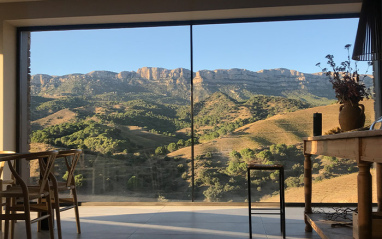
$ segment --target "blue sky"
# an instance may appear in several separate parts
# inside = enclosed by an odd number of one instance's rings
[[[256,71],[263,69],[284,68],[292,69],[307,73],[319,72],[321,70],[314,65],[319,61],[325,66],[327,54],[333,54],[337,63],[347,59],[347,51],[343,48],[347,44],[353,44],[359,19],[337,19],[335,20],[316,20],[273,22],[209,25],[193,26],[194,54],[194,70],[241,68]],[[190,69],[190,31],[189,26],[178,26],[174,27],[161,27],[118,29],[36,32],[32,32],[31,59],[31,68],[32,74],[38,74],[63,75],[73,73],[86,73],[96,70],[105,70],[117,72],[126,71],[135,71],[139,68],[146,66],[172,69],[180,67]],[[365,73],[366,63],[359,63],[360,73]]]

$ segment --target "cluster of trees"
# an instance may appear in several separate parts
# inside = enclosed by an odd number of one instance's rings
[[[137,100],[133,101],[130,101],[123,104],[123,112],[117,112],[110,114],[98,114],[97,117],[104,120],[118,124],[125,125],[133,125],[142,127],[159,132],[175,133],[177,130],[189,127],[190,125],[190,120],[187,114],[184,114],[184,107],[181,107],[164,105],[148,102],[141,100]],[[186,118],[180,118],[179,115],[181,115]]]
[[[245,125],[256,121],[254,117],[250,118],[244,119],[239,119],[233,122],[227,122],[219,125],[215,125],[212,129],[208,130],[204,130],[204,132],[198,136],[200,142],[205,141],[211,140],[231,133],[236,129],[241,127]]]
[[[294,112],[294,111],[311,107],[309,103],[304,102],[300,100],[293,99],[289,99],[284,97],[272,96],[259,95],[257,96],[253,96],[242,105],[249,107],[250,111],[261,119],[264,119],[281,113]]]
[[[206,155],[199,157],[198,168],[196,178],[197,185],[201,190],[206,201],[235,200],[244,201],[246,198],[247,162],[255,162],[265,164],[271,164],[280,163],[285,164],[287,183],[293,180],[288,178],[300,177],[303,173],[303,168],[300,163],[304,160],[301,150],[294,145],[276,144],[260,149],[243,148],[240,152],[234,150],[230,152],[228,163],[224,166],[206,156]],[[279,177],[278,172],[260,171],[251,171],[252,185],[256,190],[254,198],[258,200],[264,195],[278,193],[278,183]],[[288,187],[296,186],[289,183]],[[220,167],[220,169],[215,169]]]
[[[155,154],[158,155],[165,155],[168,153],[175,151],[184,147],[188,147],[192,145],[191,139],[185,140],[181,139],[176,143],[171,143],[167,145],[163,146],[160,146],[155,149]]]
[[[72,109],[80,107],[88,104],[91,102],[85,97],[63,97],[55,99],[51,99],[38,96],[34,96],[32,97],[31,106],[31,113],[32,111],[31,117],[32,121],[41,118],[45,117],[58,111],[64,109]]]
[[[246,108],[251,112],[252,116],[246,119],[248,124],[249,123],[264,119],[281,113],[292,112],[297,110],[312,107],[307,103],[299,100],[284,98],[286,97],[269,96],[261,95],[253,96],[249,99],[243,102],[239,102],[220,92],[216,92],[204,101],[196,103],[194,107],[195,115],[195,127],[198,128],[204,126],[215,126],[224,123],[232,123],[237,116],[236,114],[240,108]]]
[[[65,123],[47,127],[41,130],[37,130],[32,133],[31,138],[31,143],[45,143],[60,147],[71,148],[87,149],[94,152],[110,155],[116,152],[121,152],[135,148],[135,146],[128,138],[124,137],[119,129],[94,122],[94,121],[89,120],[87,121],[83,121],[72,123]]]

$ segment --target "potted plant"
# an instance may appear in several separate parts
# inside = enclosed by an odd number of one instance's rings
[[[340,112],[339,119],[340,126],[342,131],[347,131],[363,127],[365,122],[364,105],[358,103],[365,98],[369,98],[369,91],[364,84],[363,79],[366,75],[367,71],[361,80],[358,73],[357,64],[355,61],[355,68],[352,69],[350,57],[350,50],[351,44],[346,44],[345,48],[348,52],[348,59],[339,65],[334,62],[334,56],[329,54],[325,57],[328,59],[327,65],[332,69],[322,68],[320,62],[315,65],[320,67],[323,73],[324,73],[329,77],[329,81],[332,83],[336,98],[341,105],[339,109]],[[372,62],[368,62],[368,66],[370,66]]]

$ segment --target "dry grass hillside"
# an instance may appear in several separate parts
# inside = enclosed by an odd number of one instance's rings
[[[321,203],[357,203],[357,173],[353,173],[351,174],[342,176],[330,179],[327,179],[320,182],[314,182],[312,186],[312,202]],[[304,187],[299,187],[285,190],[285,198],[286,202],[304,202]],[[375,170],[370,170],[373,178],[373,202],[377,202],[376,188],[375,175]],[[279,201],[279,196],[278,195],[271,197],[263,198],[260,202],[275,202]]]
[[[265,120],[256,122],[242,127],[236,130],[237,133],[254,137],[254,139],[260,143],[264,143],[273,144],[277,143],[294,144],[301,142],[301,137],[311,136],[313,131],[313,113],[317,112],[322,113],[323,123],[322,121],[323,133],[324,133],[334,128],[339,127],[338,119],[339,111],[339,104],[332,104],[334,105],[316,107],[285,114],[275,116]],[[363,101],[366,109],[366,121],[365,125],[370,125],[374,120],[374,100]]]
[[[124,135],[124,136],[128,138],[134,143],[141,146],[146,149],[155,149],[155,148],[164,144],[168,144],[174,142],[174,138],[167,136],[166,136],[159,134],[151,133],[141,127],[137,126],[123,126],[121,125],[116,127],[122,131]]]
[[[339,104],[332,104],[334,105],[323,106],[306,109],[274,116],[267,119],[258,121],[244,126],[235,130],[232,134],[221,137],[202,144],[195,145],[195,155],[201,155],[207,152],[219,152],[226,156],[230,151],[235,150],[239,151],[244,148],[257,148],[266,145],[284,143],[289,145],[301,143],[301,137],[312,136],[313,128],[313,113],[317,112],[322,113],[323,125],[323,133],[340,126],[338,125]],[[374,100],[363,101],[366,109],[366,125],[370,125],[374,118]],[[172,157],[176,157],[191,158],[191,150],[189,146],[168,154]]]
[[[63,109],[55,113],[51,114],[46,117],[30,122],[33,124],[38,125],[44,128],[49,126],[56,125],[64,123],[73,121],[76,117],[76,113],[68,109]]]

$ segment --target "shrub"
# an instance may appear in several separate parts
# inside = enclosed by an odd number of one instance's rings
[[[167,148],[169,152],[172,152],[177,150],[178,148],[177,144],[175,143],[170,143]]]
[[[235,150],[234,150],[232,151],[231,151],[229,155],[231,159],[236,159],[237,160],[241,158],[241,154]]]
[[[289,187],[296,187],[300,186],[300,179],[297,177],[288,177],[285,181],[286,186]]]
[[[77,174],[79,175],[75,175],[74,178],[76,187],[81,187],[83,184],[83,179],[84,179],[82,174]],[[65,180],[67,180],[68,176],[68,171],[66,171],[66,172],[63,176],[62,178]]]
[[[272,155],[271,151],[268,150],[264,150],[262,151],[256,155],[257,158],[263,161],[269,161],[273,159],[273,155]]]
[[[205,158],[212,158],[212,153],[211,152],[207,152],[205,155]]]
[[[160,146],[155,149],[155,154],[158,155],[163,155],[167,153],[167,149],[163,146]]]
[[[133,191],[134,190],[138,189],[139,185],[139,180],[136,176],[132,176],[128,181],[127,183],[127,187],[128,189]]]
[[[188,171],[184,172],[181,176],[182,179],[186,180],[188,177],[188,172],[186,172]]]
[[[185,141],[182,139],[180,139],[177,143],[178,146],[185,146]]]
[[[232,161],[230,161],[228,167],[227,166],[226,171],[227,175],[232,176],[237,176],[241,175],[244,176],[247,170],[247,166],[246,163],[243,162],[243,163]]]
[[[178,164],[177,167],[177,169],[179,173],[183,173],[185,170],[185,168],[183,164]]]
[[[245,148],[240,151],[240,155],[247,161],[252,158],[255,157],[255,152],[252,150],[248,148]]]
[[[208,189],[203,192],[204,197],[205,195],[205,200],[209,202],[219,202],[223,195],[223,191],[224,189],[222,185],[218,182],[214,183],[216,184],[210,186]]]

